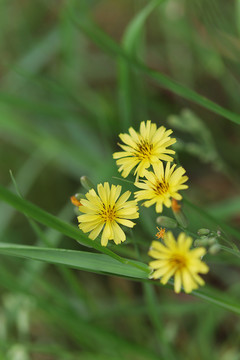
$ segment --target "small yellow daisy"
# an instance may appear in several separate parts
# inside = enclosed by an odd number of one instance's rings
[[[204,280],[197,274],[199,273],[206,274],[209,270],[208,266],[200,259],[206,252],[205,248],[201,247],[194,249],[190,249],[192,242],[192,238],[187,236],[183,231],[178,237],[177,242],[171,232],[167,232],[164,237],[164,244],[158,241],[153,241],[148,254],[156,260],[150,262],[149,265],[154,272],[150,275],[152,279],[160,279],[161,284],[166,284],[170,278],[174,276],[174,291],[178,294],[181,290],[182,285],[185,292],[189,293],[200,286],[205,284]]]
[[[119,137],[125,145],[119,144],[119,145],[124,151],[114,153],[112,158],[118,159],[116,162],[119,167],[119,172],[122,172],[123,178],[127,177],[133,168],[137,167],[135,170],[134,175],[143,176],[145,170],[155,163],[160,160],[171,161],[174,159],[166,154],[175,154],[175,151],[166,148],[168,147],[176,142],[176,139],[169,136],[172,132],[172,130],[168,130],[163,126],[157,128],[157,125],[148,120],[147,122],[141,122],[140,127],[140,133],[136,132],[131,126],[129,129],[130,134],[120,134]]]
[[[171,207],[171,197],[177,200],[181,200],[182,196],[177,191],[188,188],[188,186],[183,184],[188,180],[188,176],[182,176],[185,174],[185,170],[181,167],[180,167],[175,170],[176,164],[171,167],[169,162],[167,163],[165,171],[164,170],[162,162],[158,162],[157,164],[153,164],[154,173],[146,170],[145,171],[144,175],[147,179],[140,182],[135,182],[135,185],[142,190],[135,192],[135,197],[137,201],[144,200],[148,200],[143,203],[144,206],[148,207],[156,203],[156,212],[161,213],[163,208],[163,203],[167,208]]]
[[[85,195],[87,199],[81,199],[82,206],[79,206],[79,211],[85,214],[78,216],[79,228],[85,233],[90,231],[89,238],[93,240],[97,237],[102,230],[101,242],[102,246],[107,246],[109,240],[114,240],[115,244],[119,244],[126,240],[126,236],[119,224],[132,228],[136,224],[128,219],[135,219],[139,217],[137,203],[135,200],[131,201],[127,201],[131,194],[130,190],[120,195],[122,187],[118,185],[112,185],[110,189],[109,182],[105,182],[104,185],[100,184],[97,187],[98,195],[94,189],[92,189]]]

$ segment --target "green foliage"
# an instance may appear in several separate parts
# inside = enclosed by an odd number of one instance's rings
[[[0,212],[1,216],[0,241],[0,359],[9,360],[49,359],[53,360],[104,359],[237,360],[239,355],[239,253],[240,232],[237,227],[239,223],[239,123],[239,2],[186,0],[119,1],[72,1],[0,2],[1,33],[0,148]],[[133,183],[120,178],[112,154],[117,148],[117,135],[132,126],[138,129],[140,121],[150,119],[157,124],[172,128],[177,139],[175,160],[185,167],[189,180],[189,190],[182,204],[188,223],[186,230],[195,240],[207,240],[207,247],[216,246],[219,251],[207,254],[206,261],[210,267],[210,273],[205,278],[207,285],[189,295],[174,295],[172,283],[164,287],[157,281],[150,281],[147,251],[157,231],[157,215],[153,209],[140,208],[140,217],[132,231],[126,230],[127,241],[118,246],[111,244],[106,248],[102,247],[99,240],[92,241],[78,229],[75,212],[69,198],[74,194],[85,192],[78,180],[84,175],[95,184],[106,181],[134,191]],[[165,209],[163,221],[173,217],[172,212]],[[198,229],[209,229],[209,234],[197,234]],[[179,222],[173,232],[179,233]]]

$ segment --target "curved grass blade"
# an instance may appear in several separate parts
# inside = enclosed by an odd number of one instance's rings
[[[101,274],[115,275],[123,277],[128,277],[140,281],[150,282],[155,285],[164,286],[158,281],[152,281],[148,280],[149,269],[147,265],[145,264],[134,261],[135,265],[139,265],[139,268],[124,264],[123,264],[116,260],[105,255],[79,251],[72,250],[41,248],[31,246],[7,244],[5,243],[0,243],[0,254],[2,254],[14,256],[43,261],[50,263],[65,265],[74,268]],[[191,294],[204,300],[240,315],[240,305],[229,299],[225,300],[225,296],[216,291],[212,291],[208,289],[201,290],[194,290]],[[167,285],[167,287],[172,287],[171,285]]]
[[[115,275],[139,279],[147,279],[150,272],[147,265],[140,263],[139,264],[145,271],[133,266],[122,263],[109,256],[102,254],[93,253],[82,251],[48,248],[4,243],[0,243],[0,253],[2,254],[26,258],[36,260],[44,261],[48,263],[65,265],[77,269],[102,274],[106,274]],[[139,263],[134,261],[137,265]]]
[[[97,44],[100,48],[114,56],[122,57],[124,59],[132,66],[139,70],[151,78],[164,88],[211,111],[237,124],[240,124],[240,116],[224,108],[203,96],[173,80],[167,76],[155,70],[149,68],[149,67],[133,58],[107,34],[92,21],[88,19],[87,14],[82,14],[77,18],[75,13],[79,14],[79,12],[72,13],[73,11],[69,14],[73,21],[87,36],[91,38],[93,42]]]

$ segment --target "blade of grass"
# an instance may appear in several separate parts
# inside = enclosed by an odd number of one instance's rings
[[[72,291],[80,298],[84,299],[87,306],[91,303],[88,298],[83,288],[82,288],[75,275],[71,270],[65,267],[59,266],[56,267],[65,280],[67,286],[69,286]],[[41,229],[39,225],[33,220],[27,216],[30,225],[37,236],[45,246],[50,247],[51,247],[51,243],[45,235],[45,234]],[[23,198],[20,191],[17,183],[15,179],[11,170],[10,171],[10,175],[16,191],[20,198]]]
[[[21,184],[21,190],[24,196],[26,195],[45,165],[51,158],[51,154],[48,159],[46,155],[43,162],[42,155],[42,149],[37,149],[32,151],[31,155],[25,162],[17,173],[16,178],[17,183]],[[14,209],[10,208],[6,209],[5,205],[2,203],[0,204],[1,222],[0,235],[4,233],[12,218],[14,214]],[[8,188],[9,190],[13,190],[13,185],[11,184]]]
[[[25,80],[23,77],[19,77],[15,70],[16,69],[25,69],[33,73],[38,72],[52,57],[56,53],[60,47],[60,43],[59,30],[56,28],[54,28],[39,41],[36,46],[29,50],[23,57],[19,59],[9,72],[4,77],[1,82],[2,86],[8,87],[12,90],[18,89],[21,87]]]
[[[114,56],[122,57],[124,59],[132,66],[139,70],[162,86],[164,88],[211,111],[237,124],[240,124],[240,116],[224,108],[203,96],[171,79],[167,76],[159,72],[149,68],[149,67],[131,57],[128,53],[100,28],[92,21],[88,17],[86,13],[77,17],[78,11],[74,13],[69,11],[69,15],[72,19],[74,24],[80,28],[87,36],[91,38],[93,42],[97,44],[100,48]]]
[[[136,83],[136,78],[139,78],[138,73],[131,71],[131,67],[128,61],[121,57],[118,60],[118,72],[119,104],[119,108],[122,115],[122,125],[124,129],[130,126],[132,122],[134,110],[132,109],[133,103],[133,97],[138,90],[140,83],[137,87],[133,85],[135,81]],[[149,3],[140,11],[137,14],[133,19],[128,25],[123,36],[122,46],[126,53],[130,56],[136,57],[138,52],[140,38],[144,25],[144,23],[155,8],[161,4],[164,0],[153,0]],[[131,77],[134,77],[134,81],[132,81]]]
[[[82,251],[59,249],[47,248],[12,244],[4,243],[0,243],[0,253],[13,256],[24,257],[29,259],[45,261],[49,263],[66,265],[76,269],[90,271],[96,273],[114,274],[116,275],[137,278],[145,278],[147,279],[150,272],[147,265],[141,263],[141,267],[146,269],[145,271],[122,263],[106,255],[104,255]]]
[[[138,281],[146,281],[155,285],[162,286],[158,280],[157,282],[148,280],[148,268],[146,264],[141,264],[141,268],[144,268],[146,271],[122,264],[109,256],[85,252],[71,250],[59,249],[40,248],[29,246],[8,244],[0,243],[0,253],[7,255],[21,257],[50,262],[56,264],[60,264],[87,271],[92,271],[98,273],[113,274],[119,276],[129,277]],[[194,290],[191,294],[204,300],[240,315],[240,305],[236,303],[229,297],[226,300],[226,295],[224,295],[215,290],[210,290],[208,287],[203,290]],[[167,285],[166,287],[172,287],[172,285]]]

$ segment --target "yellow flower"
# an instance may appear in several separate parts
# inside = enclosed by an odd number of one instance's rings
[[[159,160],[170,161],[174,159],[166,154],[175,154],[175,151],[166,148],[175,143],[177,139],[173,138],[172,139],[168,136],[172,133],[172,130],[168,130],[163,126],[157,128],[157,125],[148,120],[147,122],[141,122],[140,127],[140,133],[136,132],[131,126],[129,129],[130,134],[120,134],[119,137],[125,145],[119,144],[124,151],[114,153],[112,158],[118,159],[116,162],[119,167],[119,170],[124,178],[128,176],[132,169],[137,166],[134,173],[141,177],[144,173],[144,170],[148,168]]]
[[[92,189],[85,195],[87,199],[81,199],[81,205],[78,209],[85,214],[78,216],[79,228],[85,233],[90,231],[89,238],[93,240],[99,235],[99,233],[103,230],[101,238],[101,242],[102,246],[106,246],[109,240],[114,240],[115,243],[118,244],[126,240],[126,236],[119,224],[132,228],[136,224],[128,219],[134,219],[139,217],[138,209],[136,201],[127,201],[132,192],[129,191],[125,192],[119,197],[122,187],[118,185],[112,185],[110,189],[109,182],[105,182],[104,185],[100,184],[97,187],[98,195],[94,189]]]
[[[177,200],[181,200],[182,196],[177,191],[188,188],[188,186],[183,184],[188,180],[188,176],[183,176],[185,171],[181,166],[175,170],[176,165],[174,164],[171,168],[169,162],[167,163],[165,171],[161,162],[158,162],[158,164],[153,164],[154,173],[146,170],[145,171],[144,175],[147,179],[140,182],[137,182],[134,184],[142,190],[135,192],[135,197],[137,201],[144,200],[148,200],[143,203],[144,206],[148,207],[156,203],[156,212],[161,213],[163,208],[163,204],[167,207],[171,207],[171,197]]]
[[[177,242],[171,232],[166,232],[164,239],[164,245],[158,241],[153,241],[148,254],[156,260],[150,262],[149,266],[153,271],[150,278],[159,279],[162,284],[166,284],[171,277],[174,276],[174,291],[178,294],[181,290],[182,285],[185,292],[189,293],[200,286],[205,284],[204,280],[197,274],[200,273],[206,274],[209,270],[208,266],[200,259],[206,252],[205,248],[201,247],[191,250],[190,248],[192,244],[192,238],[187,236],[183,231],[178,237]]]

